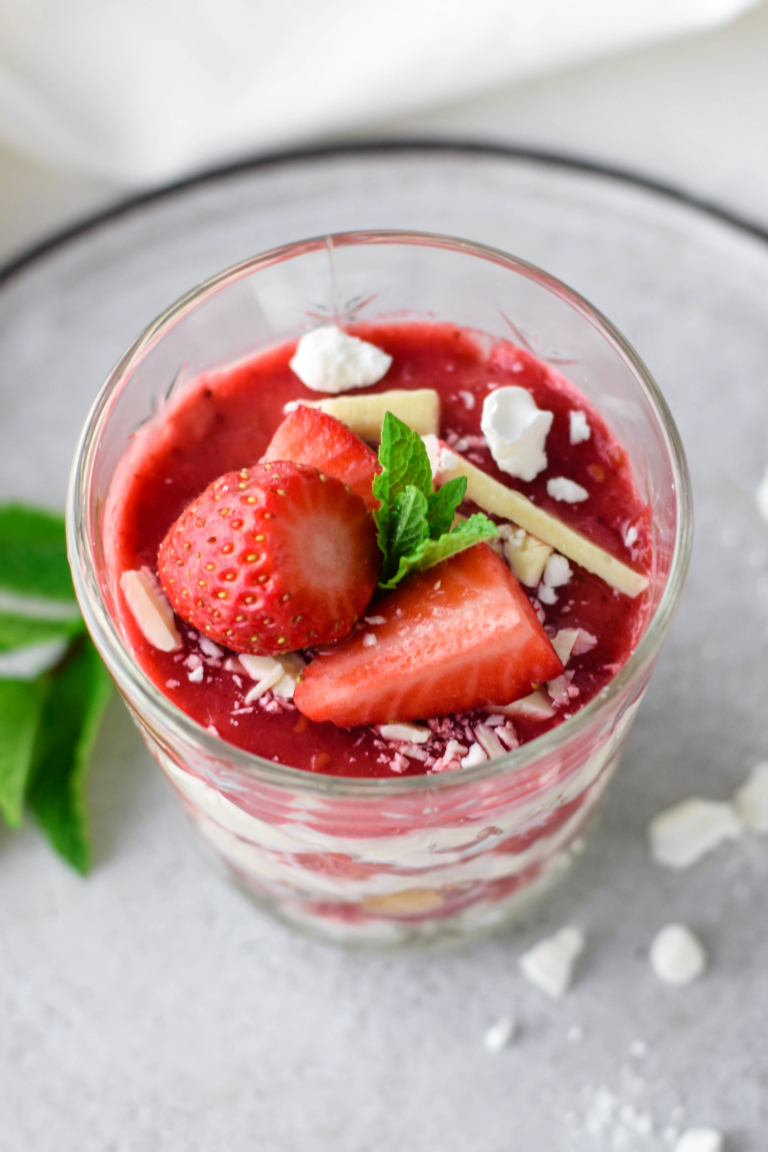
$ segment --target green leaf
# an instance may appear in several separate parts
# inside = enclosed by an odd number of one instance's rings
[[[40,680],[33,682],[10,680],[0,680],[0,810],[10,826],[16,827],[21,823],[24,795],[31,768],[36,735],[45,693],[45,684]]]
[[[67,559],[64,523],[63,518],[44,511],[12,504],[0,506],[0,588],[30,597],[36,596],[61,601],[75,601],[74,592]]]
[[[0,610],[0,653],[29,645],[46,643],[50,641],[70,638],[83,630],[84,624],[79,616],[64,620],[43,619],[26,615],[7,613]]]
[[[29,805],[55,849],[76,869],[84,875],[90,864],[90,844],[87,829],[85,785],[90,757],[102,716],[111,692],[111,681],[90,639],[86,636],[74,645],[68,657],[50,677],[35,748],[28,798]]]
[[[435,493],[429,499],[429,507],[427,515],[430,539],[436,540],[442,535],[451,530],[456,509],[461,503],[465,495],[467,484],[467,478],[462,476],[448,481]]]
[[[390,549],[390,526],[395,498],[407,487],[416,487],[427,499],[432,493],[432,475],[428,454],[420,436],[391,413],[387,411],[383,423],[379,459],[383,469],[373,480],[373,495],[382,505],[374,514],[378,532],[379,546],[387,562]]]
[[[410,485],[398,492],[393,502],[390,521],[389,548],[389,557],[396,562],[398,557],[415,551],[429,535],[427,515],[428,505],[427,497],[416,487]]]
[[[394,576],[381,586],[391,590],[404,578],[417,572],[423,571],[460,552],[476,544],[493,538],[498,535],[498,528],[480,512],[459,523],[448,533],[441,536],[438,540],[426,539],[415,552],[400,557],[398,568]]]

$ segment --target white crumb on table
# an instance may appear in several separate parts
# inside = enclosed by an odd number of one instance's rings
[[[733,799],[733,804],[738,816],[745,826],[754,831],[763,832],[768,831],[768,761],[762,761],[755,766],[746,781],[736,792]]]
[[[511,1016],[506,1016],[501,1018],[485,1031],[483,1041],[487,1050],[491,1052],[496,1053],[507,1047],[514,1038],[517,1031],[517,1024],[515,1018]]]
[[[755,494],[755,498],[758,509],[763,518],[768,522],[768,467],[767,465],[763,476]]]
[[[577,1044],[582,1042],[584,1038],[584,1029],[579,1025],[575,1025],[570,1028],[566,1034],[567,1040],[571,1043]]]
[[[392,357],[371,343],[350,335],[334,325],[324,325],[310,331],[300,338],[289,365],[305,386],[315,391],[337,394],[353,388],[372,385],[382,379],[392,363]]]
[[[670,985],[680,986],[688,984],[702,975],[706,968],[707,959],[705,950],[701,942],[685,925],[672,924],[664,927],[656,934],[650,948],[649,959],[652,970],[659,980]]]
[[[722,1152],[724,1145],[722,1134],[718,1131],[709,1127],[688,1128],[675,1143],[674,1152]]]
[[[524,976],[553,999],[560,999],[570,986],[576,961],[584,949],[585,939],[583,932],[578,928],[567,926],[536,944],[519,958],[519,966]]]
[[[648,838],[651,855],[656,862],[671,868],[686,868],[729,839],[738,838],[742,832],[742,824],[731,803],[712,801],[696,797],[692,797],[662,812],[651,821],[648,827]]]

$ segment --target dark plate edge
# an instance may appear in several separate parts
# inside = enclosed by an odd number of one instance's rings
[[[628,169],[560,151],[481,140],[415,137],[402,139],[398,138],[330,144],[262,153],[227,165],[211,168],[159,187],[126,198],[104,210],[87,216],[27,249],[0,267],[0,285],[43,257],[83,235],[148,204],[171,197],[181,191],[255,169],[294,162],[346,155],[395,152],[447,152],[505,157],[602,176],[611,180],[641,188],[716,218],[761,241],[768,243],[768,228],[749,218],[678,186]]]

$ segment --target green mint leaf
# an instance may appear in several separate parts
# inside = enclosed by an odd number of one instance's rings
[[[48,679],[49,685],[41,716],[28,791],[28,802],[40,825],[57,851],[78,871],[85,875],[90,864],[90,845],[87,828],[85,787],[89,760],[102,716],[111,692],[111,680],[90,638],[86,636],[73,646],[68,657]]]
[[[40,644],[61,639],[70,639],[83,630],[84,624],[80,616],[65,620],[47,619],[0,611],[0,653],[35,644]]]
[[[64,523],[62,518],[50,513],[16,504],[0,505],[0,588],[31,597],[35,596],[62,601],[75,601],[74,592],[67,559]]]
[[[443,535],[437,540],[425,539],[418,549],[409,555],[400,557],[397,571],[393,577],[381,586],[391,590],[404,578],[417,572],[421,572],[462,551],[476,544],[493,538],[498,535],[498,528],[481,513],[477,513],[456,525],[449,533]]]
[[[383,470],[373,480],[373,494],[382,506],[373,514],[378,531],[378,542],[385,559],[385,569],[390,562],[391,544],[391,524],[394,502],[399,493],[410,487],[417,488],[427,499],[432,493],[432,474],[428,455],[420,436],[391,413],[386,412],[383,424],[379,458]]]
[[[396,563],[398,557],[414,552],[429,535],[427,515],[428,507],[427,497],[415,486],[410,485],[396,494],[392,505],[389,534],[389,557]]]
[[[10,680],[0,680],[0,809],[10,827],[18,827],[21,821],[25,791],[31,768],[36,735],[45,694],[45,686],[42,680],[34,682]]]
[[[456,509],[461,503],[465,495],[467,484],[466,477],[461,476],[447,481],[439,490],[429,497],[429,507],[427,515],[430,539],[436,540],[445,533],[451,530]]]

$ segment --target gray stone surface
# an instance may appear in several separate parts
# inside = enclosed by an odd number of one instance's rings
[[[278,243],[329,230],[371,226],[424,228],[493,243],[549,268],[607,313],[637,347],[662,386],[680,426],[693,472],[697,533],[689,585],[598,828],[570,879],[516,931],[453,953],[349,954],[306,939],[260,916],[211,869],[116,700],[98,741],[91,792],[96,858],[94,874],[83,882],[50,855],[34,829],[0,834],[0,1012],[0,1150],[12,1152],[190,1152],[197,1149],[364,1152],[441,1148],[441,1152],[656,1150],[671,1148],[671,1128],[710,1123],[727,1133],[729,1152],[760,1152],[768,1129],[768,838],[752,836],[724,847],[686,873],[666,872],[649,861],[644,838],[646,823],[661,808],[691,794],[726,799],[768,747],[768,530],[752,499],[768,457],[768,245],[738,229],[644,190],[555,167],[478,156],[412,155],[331,159],[246,172],[134,210],[39,259],[0,287],[0,493],[61,506],[74,439],[104,375],[142,326],[183,290],[227,264]],[[583,927],[589,940],[573,990],[555,1005],[518,975],[516,957],[539,937],[569,922]],[[702,981],[681,990],[661,986],[647,967],[647,948],[658,927],[675,919],[690,924],[709,950],[711,966]],[[520,1035],[509,1049],[492,1056],[481,1042],[487,1026],[510,1011],[520,1020]],[[644,1057],[629,1050],[636,1040],[648,1046]]]

